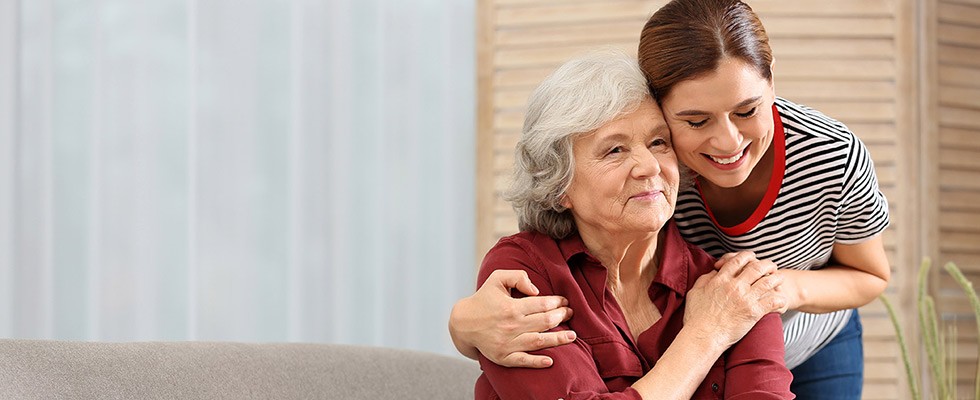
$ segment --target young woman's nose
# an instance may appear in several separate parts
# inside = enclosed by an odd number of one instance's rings
[[[716,128],[712,136],[714,147],[718,150],[725,153],[724,155],[728,155],[733,154],[741,150],[743,140],[743,136],[734,122],[726,119],[722,123],[716,124]]]

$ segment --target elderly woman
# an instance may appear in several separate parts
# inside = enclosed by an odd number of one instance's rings
[[[521,233],[501,239],[486,256],[478,278],[481,285],[496,270],[523,270],[541,294],[563,296],[576,314],[552,331],[574,331],[578,335],[572,343],[539,351],[556,361],[549,369],[505,368],[479,356],[483,372],[476,385],[476,398],[575,398],[683,399],[692,398],[793,398],[788,388],[792,377],[783,362],[782,327],[777,314],[765,314],[758,322],[744,315],[761,315],[783,300],[772,296],[779,282],[772,263],[758,262],[745,252],[730,258],[714,273],[715,260],[697,247],[684,242],[671,219],[679,189],[679,166],[670,142],[670,132],[656,103],[652,99],[636,60],[619,53],[597,53],[567,62],[552,74],[530,96],[522,137],[516,148],[514,184],[507,196],[517,212]]]

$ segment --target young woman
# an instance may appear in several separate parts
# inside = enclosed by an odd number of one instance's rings
[[[859,399],[863,382],[863,361],[860,320],[854,308],[867,304],[885,290],[890,272],[880,234],[888,224],[888,203],[880,191],[868,150],[843,124],[812,109],[776,97],[772,75],[773,59],[764,27],[749,6],[737,0],[673,0],[655,13],[644,27],[639,46],[639,61],[672,134],[673,145],[679,160],[698,175],[694,187],[680,193],[674,218],[683,237],[724,261],[726,253],[748,249],[776,264],[786,281],[776,290],[788,299],[788,311],[783,315],[786,361],[795,376],[791,390],[801,399],[818,398]],[[566,342],[561,335],[529,333],[572,314],[553,296],[528,303],[505,299],[507,293],[500,289],[521,280],[520,275],[510,275],[457,304],[452,314],[451,331],[460,351],[472,355],[473,345],[508,365],[544,366],[554,361],[521,352]]]

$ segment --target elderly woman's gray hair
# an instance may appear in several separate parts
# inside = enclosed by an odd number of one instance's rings
[[[573,216],[560,203],[573,178],[574,165],[572,142],[579,135],[591,133],[607,123],[636,110],[641,102],[650,96],[645,78],[635,58],[619,51],[607,50],[591,53],[569,60],[547,77],[530,95],[521,138],[516,146],[513,180],[505,198],[511,202],[517,214],[520,229],[537,231],[559,240],[575,231]]]

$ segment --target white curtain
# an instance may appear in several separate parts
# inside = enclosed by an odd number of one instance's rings
[[[451,303],[473,290],[475,86],[473,0],[0,0],[0,337],[112,340],[177,340],[294,341],[367,344],[454,353],[445,326]]]

